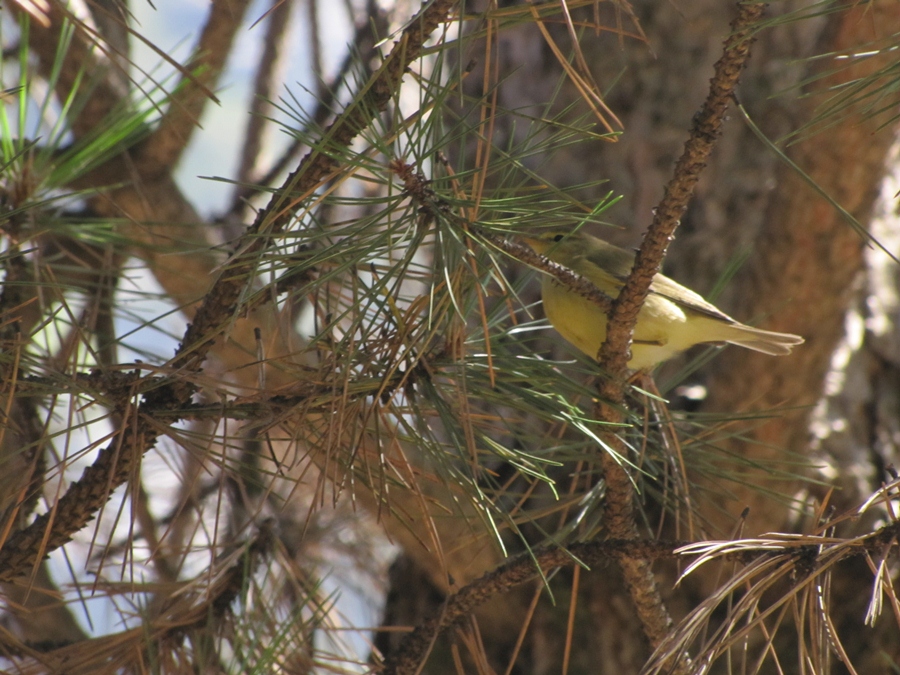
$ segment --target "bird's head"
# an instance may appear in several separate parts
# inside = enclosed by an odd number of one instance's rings
[[[586,250],[591,248],[592,237],[579,231],[574,232],[562,229],[549,229],[534,235],[527,235],[522,237],[523,241],[527,244],[537,253],[545,256],[556,263],[564,260],[570,260],[585,254]]]

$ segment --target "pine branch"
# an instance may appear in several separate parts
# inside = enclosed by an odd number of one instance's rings
[[[602,542],[573,544],[565,548],[541,548],[519,554],[461,589],[449,597],[438,612],[405,637],[397,649],[392,651],[383,665],[382,675],[410,675],[420,672],[420,668],[438,635],[467,616],[478,607],[494,597],[535,578],[541,578],[555,568],[577,564],[589,566],[627,558],[655,559],[676,557],[674,552],[680,545],[668,542],[608,539]]]
[[[826,538],[817,535],[749,540],[692,542],[633,539],[608,539],[603,541],[571,544],[565,548],[543,547],[519,554],[448,597],[439,611],[414,629],[388,657],[383,666],[382,675],[405,675],[417,673],[438,635],[457,624],[484,603],[528,581],[545,578],[554,569],[576,565],[589,569],[599,567],[613,559],[621,565],[628,560],[644,562],[698,556],[683,576],[711,561],[738,563],[747,566],[750,576],[759,571],[764,588],[770,588],[775,578],[765,572],[775,569],[778,579],[791,578],[797,583],[808,583],[840,562],[867,555],[886,556],[900,535],[900,523],[892,522],[867,535],[851,539]],[[665,663],[680,650],[685,651],[688,645],[682,643],[678,649],[669,648],[668,653],[657,654],[655,664],[662,672],[671,672]],[[684,633],[670,631],[659,643],[683,641]],[[700,608],[709,619],[715,606]],[[725,583],[725,589],[739,586],[733,579]],[[756,598],[759,591],[751,589],[752,597]],[[734,627],[740,625],[736,621],[726,625]]]
[[[368,66],[374,56],[376,42],[380,33],[386,29],[385,16],[374,0],[368,0],[368,20],[358,23],[352,42],[356,50],[347,54],[329,86],[325,87],[323,94],[310,118],[311,122],[316,125],[323,125],[328,120],[341,89],[346,86],[354,64],[359,60],[365,65],[366,73],[371,76]],[[272,186],[277,178],[283,174],[306,146],[301,138],[295,138],[272,165],[258,181],[259,186]],[[227,214],[236,216],[244,210],[247,201],[261,190],[253,185],[238,185],[230,207],[226,210]]]
[[[47,554],[71,540],[72,536],[89,522],[108,500],[114,490],[134,475],[142,455],[152,448],[163,428],[154,418],[152,410],[175,410],[186,404],[197,388],[188,376],[199,371],[215,342],[216,337],[236,311],[239,296],[253,268],[253,260],[244,257],[225,278],[220,278],[206,295],[175,356],[167,365],[183,373],[146,395],[139,405],[130,404],[121,411],[123,425],[115,439],[99,453],[98,457],[68,489],[49,513],[40,516],[28,526],[11,535],[0,551],[0,581],[10,580],[27,573]],[[346,146],[389,101],[409,64],[418,57],[426,39],[448,17],[455,0],[439,0],[421,11],[414,19],[363,93],[330,128],[320,148]],[[335,169],[334,162],[321,148],[308,154],[281,192],[291,194],[292,190],[312,191],[323,177]],[[261,227],[266,230],[276,207],[282,204],[283,197],[275,197],[245,236],[242,251],[246,254],[259,251],[267,239],[258,236]],[[271,225],[273,231],[286,225],[290,211],[277,213]]]
[[[739,14],[732,24],[732,34],[725,42],[723,55],[716,64],[708,96],[694,122],[694,126],[650,226],[645,235],[631,271],[610,312],[606,338],[598,355],[601,367],[608,375],[599,382],[599,397],[595,412],[597,419],[616,424],[624,420],[621,409],[625,402],[623,377],[626,371],[632,337],[638,315],[648,295],[653,278],[659,269],[672,236],[685,210],[714,145],[720,134],[726,110],[750,52],[753,30],[765,7],[762,3],[739,3]],[[599,451],[606,484],[606,524],[608,533],[614,538],[635,539],[639,536],[634,514],[635,492],[631,477],[617,458],[627,456],[628,448],[619,435],[606,431],[601,434],[608,448]],[[620,561],[624,579],[651,645],[658,647],[670,632],[673,622],[662,599],[649,560],[627,558]],[[690,661],[685,653],[673,655],[672,667],[679,673],[688,673]]]

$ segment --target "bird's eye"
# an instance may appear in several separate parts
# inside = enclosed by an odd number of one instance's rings
[[[555,234],[552,239],[554,242],[558,242],[562,241],[565,237],[565,235],[561,234]]]

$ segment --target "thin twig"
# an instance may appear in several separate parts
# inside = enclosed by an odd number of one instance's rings
[[[284,44],[284,36],[289,23],[293,3],[288,0],[272,0],[272,6],[266,18],[266,32],[263,42],[263,51],[258,62],[254,79],[254,88],[238,167],[235,193],[241,192],[243,184],[249,183],[253,179],[262,146],[263,133],[272,125],[269,119],[273,105],[271,101],[277,78],[280,51]]]
[[[589,280],[566,267],[562,266],[535,252],[529,247],[520,243],[504,239],[489,232],[482,231],[478,234],[490,243],[518,260],[543,272],[555,278],[568,288],[595,304],[605,311],[610,312],[614,300]]]
[[[250,0],[215,0],[211,5],[208,17],[195,50],[195,57],[184,67],[186,72],[179,83],[174,87],[168,109],[153,134],[140,146],[140,163],[145,170],[152,170],[153,166],[161,170],[168,170],[177,163],[199,125],[199,121],[210,97],[208,92],[214,87],[222,71],[247,8]]]
[[[594,303],[606,312],[611,311],[613,300],[589,280],[567,268],[552,261],[520,242],[503,237],[486,230],[469,225],[467,229],[476,233],[481,238],[521,262],[554,277],[569,289]],[[451,209],[450,205],[433,190],[424,175],[416,172],[415,167],[400,160],[394,160],[391,164],[391,169],[403,182],[407,195],[415,201],[426,220],[432,221],[438,219],[442,213]]]
[[[365,73],[371,76],[370,65],[378,36],[387,26],[385,15],[374,0],[368,0],[368,20],[360,23],[351,42],[355,50],[348,52],[337,73],[329,86],[323,88],[323,92],[311,117],[312,126],[322,126],[332,114],[339,93],[345,86],[354,64],[359,63],[365,69]],[[226,214],[236,216],[243,212],[247,201],[260,191],[264,187],[273,185],[278,177],[283,174],[299,155],[301,151],[308,147],[301,133],[282,153],[263,176],[258,181],[258,185],[241,185],[237,187],[231,206],[227,209]]]

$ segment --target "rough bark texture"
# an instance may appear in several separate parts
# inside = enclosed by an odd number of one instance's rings
[[[762,326],[804,335],[808,341],[790,357],[772,362],[758,354],[734,350],[725,353],[708,384],[711,395],[707,409],[722,411],[770,410],[784,406],[797,409],[756,426],[748,441],[735,449],[762,462],[796,461],[784,451],[808,456],[810,408],[821,398],[832,355],[844,332],[844,317],[858,288],[857,279],[863,268],[864,241],[837,210],[812,189],[792,168],[782,164],[776,172],[776,183],[753,254],[736,282],[742,289],[735,313],[748,317],[772,316]],[[856,114],[841,124],[789,148],[788,156],[820,187],[864,226],[868,225],[885,170],[885,160],[896,133],[896,125],[883,126],[885,120]],[[817,50],[843,52],[883,37],[900,27],[900,5],[882,1],[836,15],[829,23]],[[766,479],[766,470],[745,473],[750,488],[736,486],[730,490],[732,519],[749,505],[748,535],[783,527],[790,514],[787,506],[751,487]],[[882,57],[861,60],[856,66],[829,76],[822,83],[833,87],[888,66],[892,62]],[[801,110],[809,119],[820,96],[802,103]],[[726,518],[721,530],[730,528]]]

